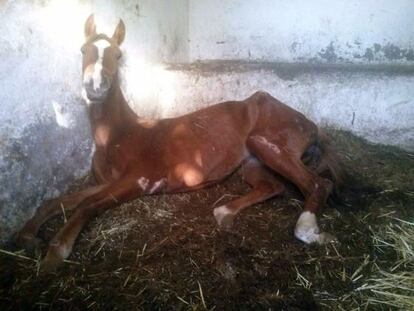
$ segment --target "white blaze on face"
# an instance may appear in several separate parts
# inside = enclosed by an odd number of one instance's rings
[[[110,43],[106,40],[100,40],[94,43],[95,47],[96,46],[98,53],[98,57],[96,62],[94,66],[94,71],[92,76],[94,88],[94,92],[98,90],[101,84],[102,80],[102,71],[103,67],[102,66],[104,54],[105,49],[110,46]]]

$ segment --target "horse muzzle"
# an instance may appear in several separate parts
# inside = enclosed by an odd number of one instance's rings
[[[100,81],[96,81],[91,77],[84,79],[83,86],[87,99],[92,102],[102,102],[106,99],[108,94],[111,87],[111,81],[109,78],[103,77]]]

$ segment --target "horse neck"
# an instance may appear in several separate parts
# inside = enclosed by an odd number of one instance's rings
[[[90,120],[96,147],[104,147],[104,148],[123,132],[127,130],[134,124],[136,123],[137,117],[136,115],[128,105],[125,99],[118,83],[116,83],[113,87],[104,103],[95,105],[93,103],[90,108]]]

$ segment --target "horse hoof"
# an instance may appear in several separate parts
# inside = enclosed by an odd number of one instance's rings
[[[317,243],[318,244],[327,244],[336,241],[336,238],[332,235],[326,232],[322,232],[321,233],[316,221],[316,217],[314,213],[308,211],[304,211],[300,216],[296,224],[294,232],[295,237],[303,242],[307,244]]]
[[[40,273],[44,275],[54,273],[63,261],[63,258],[55,254],[53,254],[49,251],[45,257],[41,262],[40,267]]]
[[[31,234],[18,234],[17,238],[15,240],[17,247],[24,249],[26,252],[32,255],[39,255],[44,244],[43,240],[40,239]]]
[[[332,234],[325,232],[318,233],[313,231],[309,231],[305,232],[296,230],[295,233],[296,238],[307,244],[313,244],[315,243],[321,245],[338,242],[338,240]]]
[[[218,225],[221,229],[230,229],[233,225],[234,218],[235,216],[227,206],[223,205],[214,209],[213,213]]]

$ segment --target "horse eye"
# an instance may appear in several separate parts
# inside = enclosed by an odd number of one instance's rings
[[[85,46],[82,46],[80,50],[82,54],[84,54],[86,50]]]

